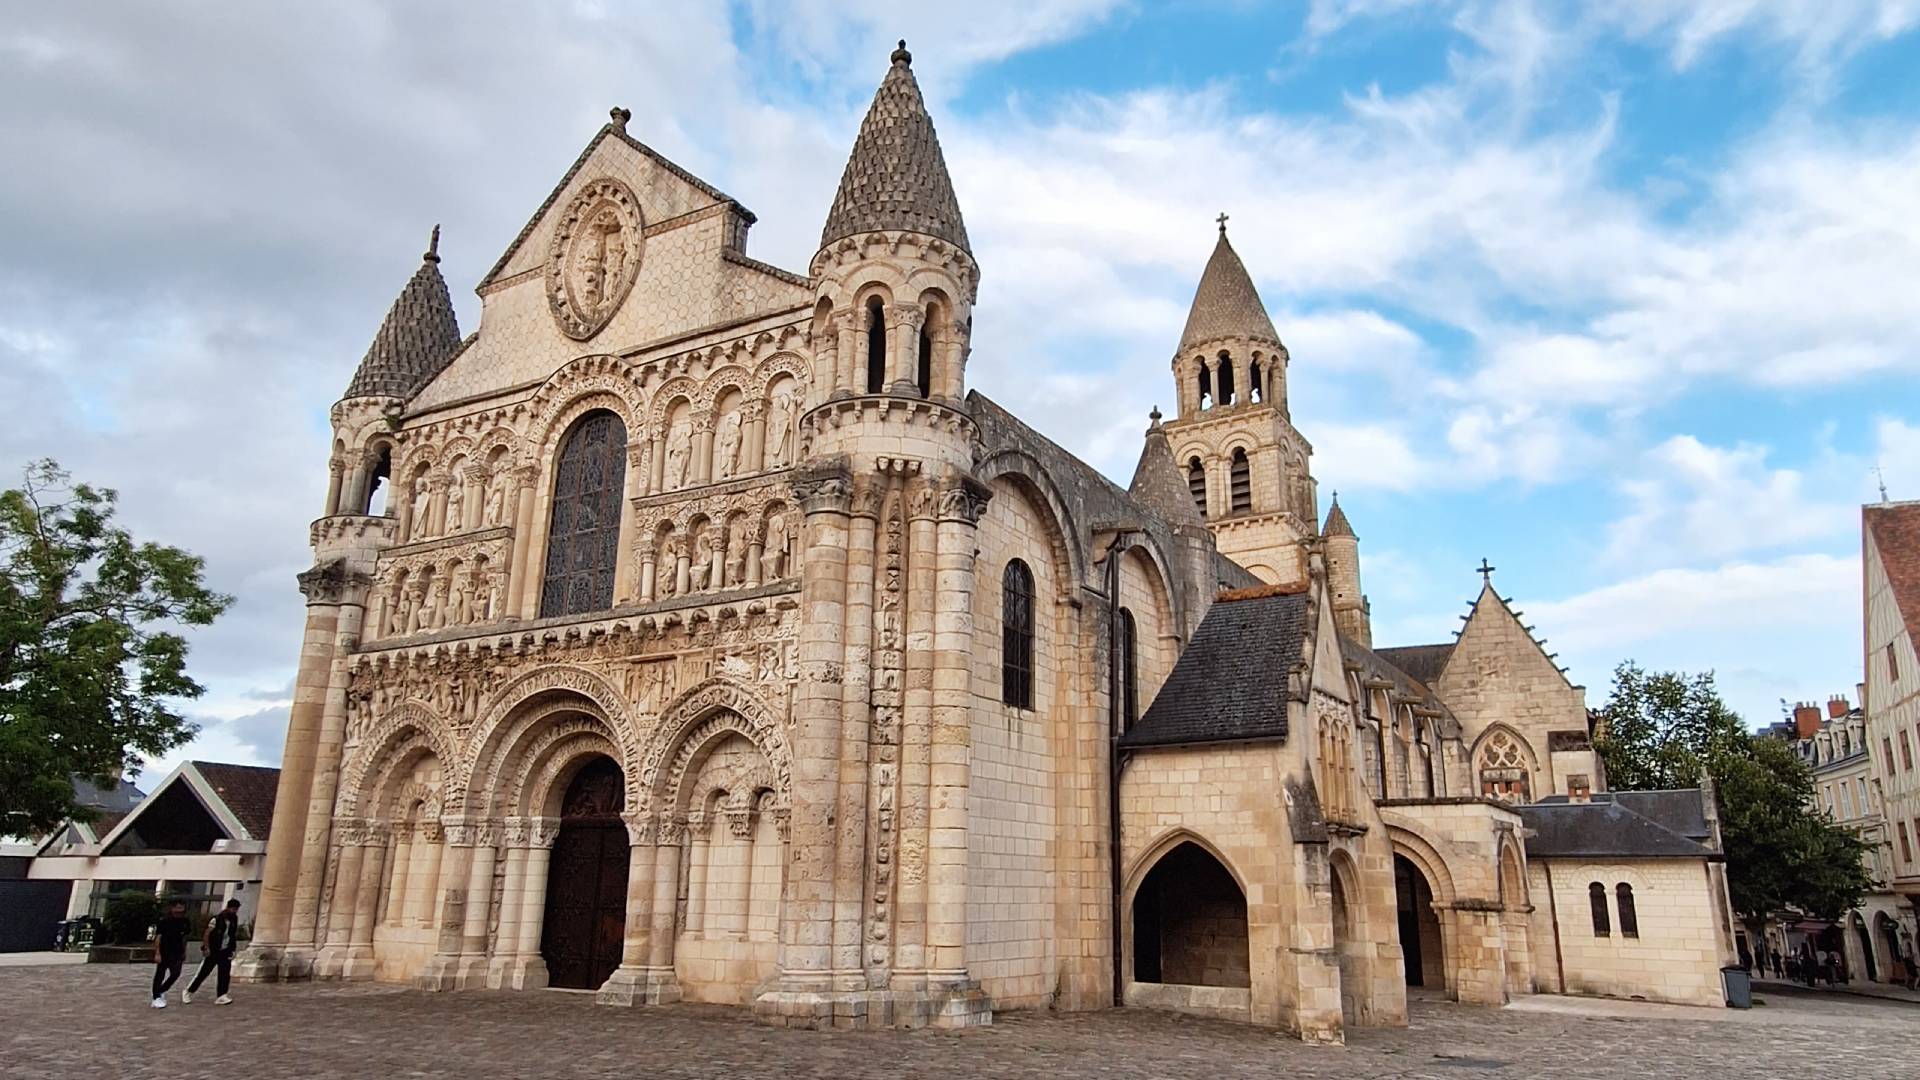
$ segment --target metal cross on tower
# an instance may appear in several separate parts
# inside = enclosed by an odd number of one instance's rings
[[[1497,568],[1489,564],[1487,559],[1483,557],[1480,566],[1475,569],[1483,576],[1483,585],[1490,585],[1490,576]]]
[[[1221,234],[1224,235],[1226,228],[1226,224],[1230,216],[1223,211],[1218,216],[1216,220]]]

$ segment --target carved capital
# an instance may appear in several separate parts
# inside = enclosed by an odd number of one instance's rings
[[[756,398],[745,402],[741,407],[742,421],[749,422],[764,419],[767,411],[767,402],[762,399]]]
[[[446,838],[446,831],[442,822],[431,820],[415,822],[415,838],[419,841],[427,843],[440,843]]]
[[[535,819],[522,816],[509,816],[502,821],[502,834],[505,845],[510,848],[523,848],[529,846],[535,825]]]
[[[961,474],[946,479],[941,484],[938,503],[938,517],[940,521],[959,521],[970,525],[976,524],[992,496],[992,490],[971,475]]]
[[[905,326],[917,332],[925,321],[925,310],[917,304],[909,301],[904,301],[893,304],[892,308],[890,324],[896,326]]]
[[[349,593],[362,591],[372,584],[372,577],[364,572],[351,569],[344,557],[318,564],[296,576],[299,588],[309,604],[322,603],[338,604],[349,599]]]
[[[795,477],[790,485],[794,500],[801,505],[805,513],[847,513],[853,489],[850,473],[844,461],[830,461],[806,470]]]
[[[529,847],[550,849],[557,838],[561,824],[559,818],[539,817],[530,819],[531,825],[528,837]]]
[[[646,813],[622,813],[621,819],[628,835],[630,846],[642,846],[651,842],[653,835],[651,815]]]
[[[849,506],[851,516],[877,519],[884,491],[880,486],[867,477],[860,477],[854,481]]]

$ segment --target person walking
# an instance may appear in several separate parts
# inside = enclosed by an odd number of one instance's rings
[[[154,954],[155,968],[152,985],[152,1008],[166,1008],[166,994],[181,975],[186,953],[186,940],[190,930],[184,902],[174,900],[166,907],[166,914],[157,922],[154,940]]]
[[[204,941],[204,957],[198,972],[181,996],[182,1004],[191,1003],[193,993],[198,991],[209,974],[218,970],[215,1005],[225,1005],[233,1003],[229,993],[232,960],[237,948],[238,913],[241,903],[239,899],[229,899],[222,911],[209,920]]]

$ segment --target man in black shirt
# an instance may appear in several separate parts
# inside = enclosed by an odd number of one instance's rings
[[[209,921],[204,942],[204,959],[196,975],[181,996],[182,1003],[187,1005],[211,972],[218,970],[216,1005],[232,1004],[229,992],[231,965],[237,946],[238,912],[242,902],[238,899],[230,899],[223,910]]]
[[[157,923],[154,944],[155,971],[153,979],[153,1008],[166,1008],[165,994],[181,974],[186,952],[186,942],[190,929],[185,913],[185,903],[176,900],[169,904],[165,914]]]

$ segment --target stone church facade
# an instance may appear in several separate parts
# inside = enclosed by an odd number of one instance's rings
[[[979,268],[904,44],[874,98],[806,273],[787,272],[745,254],[752,212],[632,138],[618,108],[480,284],[480,329],[461,335],[432,243],[334,409],[331,480],[302,586],[307,620],[257,922],[242,977],[376,979],[433,989],[575,987],[614,1005],[711,1000],[790,1026],[966,1026],[1014,1008],[1166,1007],[1231,1016],[1337,1041],[1347,1024],[1403,1023],[1410,982],[1475,1002],[1574,985],[1539,875],[1558,854],[1529,852],[1528,805],[1561,800],[1577,816],[1604,793],[1580,688],[1571,685],[1489,583],[1455,644],[1374,651],[1355,534],[1336,503],[1321,523],[1307,445],[1285,407],[1288,355],[1223,227],[1173,362],[1179,416],[1153,419],[1132,484],[1125,491],[965,384]],[[1664,850],[1559,854],[1668,860],[1701,879],[1642,902],[1711,913],[1714,836]]]

